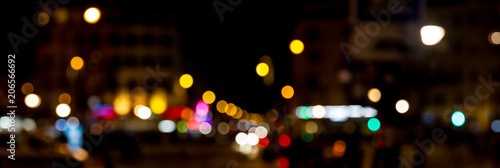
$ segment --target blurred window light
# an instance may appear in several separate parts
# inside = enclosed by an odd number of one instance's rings
[[[363,107],[359,105],[339,105],[337,106],[322,106],[324,109],[325,114],[320,118],[328,118],[332,121],[337,122],[341,122],[345,121],[349,118],[371,118],[376,116],[378,112],[377,111],[377,110],[371,107]],[[314,109],[315,106],[300,106],[295,109],[295,115],[299,118],[304,119],[308,119],[312,117],[313,117]]]
[[[63,103],[59,104],[56,108],[56,113],[59,117],[63,118],[66,117],[70,114],[71,110],[70,106],[66,104]]]
[[[256,71],[259,76],[261,77],[265,77],[269,72],[269,66],[265,63],[259,63],[256,67]]]
[[[500,44],[500,32],[492,32],[491,34],[490,32],[489,38],[489,42],[492,44],[496,45]]]
[[[72,68],[72,69],[77,70],[79,70],[83,68],[84,64],[84,62],[82,58],[78,56],[76,56],[72,58],[70,62],[70,64]]]
[[[404,100],[405,99],[401,99],[396,103],[395,107],[397,111],[397,112],[402,113],[406,113],[409,109],[409,105],[408,101]]]
[[[440,26],[430,25],[426,25],[428,26],[424,26],[420,29],[421,39],[424,45],[434,45],[440,42],[442,38],[443,38],[445,34],[445,30]]]
[[[40,105],[41,101],[40,97],[38,95],[34,94],[28,94],[25,98],[25,102],[26,106],[28,106],[30,108],[36,108]]]
[[[452,124],[457,127],[458,127],[462,126],[465,122],[465,118],[464,114],[460,111],[457,111],[453,113],[451,117]]]
[[[288,85],[287,85],[283,87],[281,91],[282,96],[286,99],[288,99],[292,98],[294,94],[294,90],[292,86]]]
[[[98,22],[100,18],[101,13],[100,13],[99,9],[95,7],[90,7],[92,8],[89,8],[85,11],[84,16],[85,21],[91,24],[94,24]]]
[[[189,74],[183,74],[179,79],[179,83],[181,87],[186,89],[189,88],[193,85],[193,79],[191,75]]]
[[[216,97],[215,93],[213,91],[207,90],[209,91],[205,91],[202,96],[203,101],[207,104],[211,104],[215,101]]]
[[[304,49],[304,45],[303,42],[297,39],[296,39],[292,41],[289,46],[291,52],[297,55],[298,54],[302,53]]]
[[[381,96],[381,94],[380,90],[376,88],[373,88],[369,90],[367,94],[369,100],[375,103],[376,103],[380,100]]]
[[[374,132],[379,130],[381,125],[380,121],[376,118],[372,118],[368,120],[367,125],[369,129],[369,130],[374,131]]]

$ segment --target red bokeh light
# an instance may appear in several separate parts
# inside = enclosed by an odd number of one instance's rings
[[[287,168],[289,167],[289,163],[288,159],[284,157],[280,157],[277,162],[278,167],[281,168]]]
[[[291,141],[290,137],[288,135],[284,134],[280,136],[279,139],[279,144],[284,147],[288,147],[290,145]]]
[[[269,143],[269,139],[267,137],[263,137],[265,138],[260,139],[258,145],[261,147],[267,147]]]

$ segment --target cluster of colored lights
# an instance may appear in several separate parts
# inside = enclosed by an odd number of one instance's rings
[[[373,108],[369,107],[363,107],[359,105],[332,106],[324,106],[318,105],[316,106],[300,106],[295,109],[295,114],[298,118],[305,119],[309,119],[314,118],[318,119],[323,118],[328,118],[332,121],[337,122],[341,122],[345,121],[349,118],[371,118],[377,116],[377,110]]]

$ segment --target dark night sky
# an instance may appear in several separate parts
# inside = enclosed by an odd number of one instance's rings
[[[221,22],[211,1],[181,1],[165,3],[150,1],[123,1],[119,3],[96,1],[74,1],[69,2],[66,6],[80,6],[84,8],[95,5],[117,9],[132,13],[158,11],[176,14],[176,25],[180,33],[182,52],[186,71],[194,76],[195,80],[203,77],[205,89],[213,90],[217,95],[219,99],[225,99],[238,105],[251,112],[263,112],[270,108],[273,102],[280,99],[280,90],[283,85],[291,84],[291,71],[290,62],[292,55],[288,49],[288,44],[293,38],[293,30],[298,21],[304,18],[305,2],[280,1],[282,2],[260,0],[256,1],[243,0],[241,4],[235,6],[233,11],[224,13],[225,20]],[[20,33],[22,23],[20,17],[32,17],[38,6],[37,2],[32,2],[12,2],[2,8],[2,20],[6,21],[2,28],[4,36],[11,31]],[[256,75],[255,70],[258,60],[263,55],[268,55],[272,57],[275,65],[275,85],[267,89],[263,84],[261,78]],[[21,52],[17,54],[22,56],[23,62],[18,65],[18,77],[21,79],[36,72],[33,68],[33,51],[36,46],[36,39],[21,47]],[[13,52],[5,36],[2,47],[8,49],[7,53]],[[220,1],[227,4],[225,0]]]

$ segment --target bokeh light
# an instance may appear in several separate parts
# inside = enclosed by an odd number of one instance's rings
[[[80,123],[78,119],[79,118],[74,117],[70,117],[69,119],[68,117],[67,124],[68,128],[72,129],[76,129],[79,125]]]
[[[45,12],[39,12],[37,16],[37,20],[38,24],[42,25],[43,26],[47,25],[49,23],[50,19],[49,15]]]
[[[259,63],[256,67],[256,71],[259,76],[262,77],[266,76],[269,72],[269,66],[265,63]]]
[[[257,134],[253,133],[249,133],[247,136],[247,142],[248,144],[254,146],[252,145],[257,145],[259,141],[259,136],[258,138]]]
[[[266,137],[259,139],[259,141],[258,145],[261,147],[267,147],[269,144],[269,139]]]
[[[421,37],[423,44],[428,45],[434,45],[440,42],[442,38],[443,38],[445,34],[445,30],[440,26],[430,25],[426,25],[428,26],[423,26],[420,31]]]
[[[215,101],[216,97],[215,93],[213,91],[207,90],[209,91],[205,91],[202,96],[203,101],[208,104],[212,104]]]
[[[295,54],[299,54],[303,52],[304,48],[304,46],[303,42],[297,39],[296,39],[292,41],[289,46],[291,52]]]
[[[200,117],[203,117],[207,115],[209,111],[209,105],[203,101],[201,100],[199,100],[196,105],[196,109],[195,114]]]
[[[381,97],[381,93],[379,89],[375,88],[373,88],[369,90],[367,94],[369,100],[375,103],[379,101]]]
[[[179,79],[179,83],[181,87],[186,89],[191,87],[192,86],[194,81],[191,75],[189,74],[183,74]]]
[[[280,168],[288,168],[289,166],[289,161],[288,159],[284,157],[280,157],[277,161],[277,166]]]
[[[313,107],[312,110],[312,114],[314,118],[323,118],[325,116],[326,112],[325,108],[324,107],[320,105],[317,105]]]
[[[266,128],[262,126],[257,126],[259,127],[255,128],[255,133],[258,137],[259,138],[265,138],[267,136],[268,132]]]
[[[247,139],[247,135],[245,133],[241,132],[237,134],[235,138],[236,143],[240,145],[244,145],[248,143]]]
[[[305,131],[308,133],[316,133],[318,130],[318,126],[316,122],[314,121],[307,121],[305,125],[304,124],[305,128]]]
[[[151,111],[155,114],[160,114],[164,113],[168,106],[168,102],[167,97],[168,97],[166,91],[162,88],[156,88],[153,92],[149,101],[149,106],[151,107]]]
[[[118,115],[125,115],[129,113],[131,106],[130,97],[130,93],[125,89],[121,89],[118,93],[113,103],[113,107],[115,111]]]
[[[163,133],[170,133],[175,131],[176,127],[176,125],[174,121],[168,120],[163,120],[159,122],[158,127],[159,131]]]
[[[182,120],[178,122],[177,125],[177,131],[181,133],[185,133],[187,132],[189,128],[188,127],[187,121],[183,120]]]
[[[71,102],[71,96],[67,93],[64,93],[60,94],[58,100],[59,100],[59,104],[60,103],[70,104]]]
[[[227,108],[227,102],[224,100],[220,100],[216,105],[216,109],[221,113],[225,113],[227,111],[226,106]]]
[[[301,137],[301,139],[305,142],[311,142],[313,139],[314,135],[311,133],[306,132],[302,132]]]
[[[220,124],[219,122],[218,129],[218,130],[220,134],[225,135],[229,133],[230,129],[229,123],[228,125],[226,122],[221,122]]]
[[[493,132],[498,133],[500,132],[500,120],[494,120],[491,124],[491,128]]]
[[[79,70],[83,68],[84,64],[84,62],[82,58],[78,56],[76,56],[72,58],[70,64],[72,68],[72,69],[77,70]]]
[[[279,144],[283,147],[288,147],[290,145],[291,141],[290,137],[288,135],[284,134],[282,134],[279,138]]]
[[[458,127],[462,126],[465,122],[465,118],[464,114],[460,111],[456,111],[452,114],[451,118],[452,124],[457,127]]]
[[[150,108],[146,106],[140,106],[137,111],[136,116],[139,117],[139,118],[144,120],[150,118],[152,113]]]
[[[70,106],[66,104],[63,103],[59,104],[56,108],[56,113],[58,116],[63,118],[68,116],[70,114],[71,110]]]
[[[380,121],[376,118],[372,118],[368,120],[367,125],[369,129],[369,130],[374,131],[380,130],[379,129],[381,125]]]
[[[30,94],[34,92],[34,87],[31,83],[27,82],[28,83],[24,83],[21,88],[22,93],[26,95]]]
[[[30,108],[36,108],[40,105],[41,101],[40,97],[38,95],[34,94],[29,94],[25,97],[25,101],[24,99],[26,106],[28,106]]]
[[[205,135],[209,134],[212,130],[212,126],[208,123],[207,122],[203,122],[199,125],[199,129],[200,133],[201,133]]]
[[[63,131],[67,129],[67,123],[65,119],[59,119],[55,121],[54,127],[59,131]]]
[[[406,113],[409,109],[409,105],[408,101],[407,101],[403,99],[399,100],[396,104],[395,107],[397,111],[397,112],[402,113]]]
[[[342,140],[338,140],[334,143],[333,148],[333,152],[334,156],[339,157],[343,156],[345,154],[346,148],[346,143]]]
[[[24,130],[28,132],[32,132],[36,131],[37,127],[36,123],[33,119],[29,118],[25,118],[22,123],[23,123],[22,125]]]
[[[91,24],[94,24],[98,22],[100,18],[101,13],[100,13],[99,9],[95,7],[90,7],[92,8],[89,8],[85,11],[84,16],[85,21]]]
[[[493,32],[489,35],[489,39],[488,37],[490,43],[496,45],[500,44],[500,32]]]
[[[292,98],[294,94],[294,90],[292,86],[288,85],[287,85],[283,87],[281,91],[282,96],[286,99],[288,99]]]

